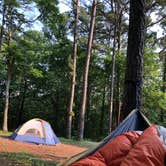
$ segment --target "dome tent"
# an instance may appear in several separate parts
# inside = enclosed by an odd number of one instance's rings
[[[39,144],[54,145],[61,142],[59,140],[57,137],[54,132],[49,123],[41,119],[36,118],[28,121],[21,126],[11,135],[11,139],[19,141],[34,143]]]

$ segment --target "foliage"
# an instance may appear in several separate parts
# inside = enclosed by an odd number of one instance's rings
[[[87,148],[91,148],[97,145],[98,143],[97,142],[93,142],[89,140],[79,141],[73,138],[74,139],[67,139],[63,137],[58,138],[60,139],[60,141],[66,144],[76,145],[77,146]]]
[[[25,153],[1,153],[0,156],[0,160],[2,157],[3,161],[5,159],[7,159],[10,164],[14,165],[18,165],[22,166],[20,165],[29,166],[33,165],[38,166],[55,166],[58,164],[54,161],[55,162],[51,161],[45,161],[38,158],[32,155]]]
[[[13,133],[12,132],[8,132],[0,130],[0,136],[9,136]]]
[[[72,12],[60,13],[57,0],[50,0],[46,1],[42,0],[13,0],[9,2],[14,8],[12,27],[12,39],[8,45],[9,29],[9,7],[5,19],[4,32],[0,54],[0,124],[2,127],[3,119],[3,113],[5,102],[5,85],[7,77],[7,59],[14,59],[14,63],[10,87],[9,120],[9,129],[13,130],[23,123],[32,118],[37,117],[41,118],[50,122],[57,135],[61,137],[65,135],[67,112],[67,108],[69,104],[70,90],[70,79],[72,75],[71,71],[72,67],[71,59],[73,43],[73,25]],[[115,15],[110,6],[109,1],[101,0],[97,7],[97,12],[92,53],[90,64],[88,83],[87,106],[85,117],[85,138],[96,140],[103,138],[108,134],[108,117],[110,90],[111,66],[113,46],[113,28]],[[158,38],[158,34],[150,27],[155,23],[152,17],[155,13],[162,20],[156,25],[160,26],[162,32],[165,33],[165,18],[164,9],[165,1],[161,1],[153,4],[154,1],[147,1],[147,28],[145,41],[143,81],[142,102],[142,109],[152,123],[156,123],[166,126],[166,95],[163,89],[163,69],[165,53],[165,35]],[[73,113],[74,112],[72,131],[74,138],[77,134],[78,130],[79,112],[81,105],[83,74],[86,58],[86,49],[90,24],[91,2],[81,1],[78,26],[78,44],[76,86]],[[127,1],[118,1],[121,12],[122,10],[120,41],[120,53],[118,53],[118,48],[116,47],[115,56],[115,82],[114,95],[113,125],[115,128],[117,124],[116,120],[118,95],[117,85],[118,87],[118,75],[120,79],[120,99],[122,99],[124,94],[124,80],[126,61],[127,38],[128,22],[128,5]],[[40,32],[36,26],[36,20],[42,24],[42,29]],[[2,5],[3,1],[1,0],[0,14],[2,19]],[[160,120],[162,115],[165,120]],[[119,40],[117,38],[116,46]],[[0,27],[2,29],[2,21]]]

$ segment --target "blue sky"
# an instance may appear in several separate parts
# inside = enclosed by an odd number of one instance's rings
[[[66,4],[65,0],[59,0],[59,5],[58,5],[61,13],[65,12],[70,10],[70,9]],[[34,25],[33,24],[33,28],[35,28],[37,30],[41,31],[42,29],[42,23],[41,25],[40,21],[36,21]],[[38,11],[33,12],[35,11],[32,12],[36,14],[34,15],[38,15]]]
[[[70,9],[68,6],[66,1],[64,0],[59,0],[59,8],[61,13],[71,10]],[[155,25],[149,29],[152,31],[153,31],[157,32],[157,36],[158,38],[164,35],[163,34],[163,33],[160,27],[158,26],[160,25]],[[42,30],[42,24],[38,21],[36,21],[35,25],[32,26],[37,30]],[[152,16],[152,20],[156,20],[157,18],[157,17],[154,13],[150,16]],[[35,13],[37,13],[36,11]]]

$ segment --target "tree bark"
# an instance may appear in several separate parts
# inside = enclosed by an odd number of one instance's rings
[[[18,117],[17,126],[21,125],[22,123],[23,113],[25,100],[27,88],[27,82],[28,81],[24,80],[24,86],[22,95],[20,97],[19,108]]]
[[[13,66],[14,64],[14,57],[8,66],[7,76],[6,85],[6,89],[5,104],[4,112],[3,127],[3,131],[8,131],[8,116],[9,102],[9,98],[10,94],[9,96],[10,93],[9,92],[11,79]]]
[[[86,105],[87,92],[88,80],[89,67],[90,61],[91,51],[93,39],[93,35],[95,23],[96,11],[97,4],[97,0],[93,0],[92,11],[91,16],[90,31],[88,39],[87,51],[86,60],[85,70],[84,74],[83,89],[82,101],[80,113],[79,131],[79,140],[83,140],[84,132],[84,121]]]
[[[6,90],[5,103],[4,116],[3,127],[3,131],[8,131],[8,115],[9,101],[9,91],[11,76],[11,74],[8,70],[8,76],[6,82]]]
[[[6,8],[5,1],[3,1],[2,4],[3,9],[2,10],[2,20],[0,34],[0,50],[1,52],[2,44],[2,43],[4,31],[5,18]]]
[[[117,29],[116,25],[117,27],[116,22],[116,3],[114,7],[113,5],[113,0],[112,2],[112,9],[114,12],[114,31],[113,46],[112,59],[112,63],[111,67],[112,65],[111,72],[111,78],[110,93],[110,101],[109,116],[109,131],[111,134],[112,128],[112,122],[113,106],[114,90],[114,83],[115,67],[115,59],[116,43],[116,27]]]
[[[100,134],[101,136],[103,133],[103,128],[104,120],[105,106],[105,97],[106,93],[105,95],[106,91],[106,88],[104,84],[103,93],[102,100],[101,113],[100,120],[100,124],[99,128]]]
[[[121,75],[120,70],[120,66],[117,66],[117,125],[121,124],[120,123],[121,107],[121,85],[120,81]],[[118,29],[117,34],[117,48],[118,46],[117,55],[120,56],[121,56],[121,28],[122,24],[121,26],[122,22],[122,10],[119,3],[118,4],[117,8],[118,12],[118,21],[117,26],[118,24],[117,29]]]
[[[162,92],[165,93],[166,91],[166,57],[164,54],[163,61],[163,81]],[[164,111],[162,108],[160,112],[162,112],[160,114],[160,118],[161,122],[164,122]]]
[[[90,116],[91,100],[91,86],[88,86],[87,89],[87,100],[86,109],[87,107],[86,111],[87,109],[85,121],[87,122],[87,127],[89,123],[88,124]]]
[[[166,90],[166,55],[164,55],[163,66],[163,86],[162,90],[165,94]]]
[[[14,59],[13,55],[9,55],[6,57],[7,65],[7,75],[6,86],[6,90],[5,105],[4,112],[3,127],[2,127],[4,131],[8,131],[8,117],[9,101],[9,92],[11,79],[14,63],[15,59]],[[8,31],[8,42],[7,40],[8,47],[10,47],[10,43],[12,38],[12,19],[13,9],[10,5],[9,7],[9,15],[8,22],[9,20]]]
[[[110,134],[112,130],[112,120],[113,108],[113,104],[114,90],[114,81],[115,67],[115,51],[116,47],[115,49],[116,45],[116,26],[115,24],[114,37],[113,46],[112,61],[111,78],[110,93],[110,106],[109,113],[110,111],[109,118],[109,130]]]
[[[74,26],[74,35],[73,52],[73,67],[72,72],[73,76],[72,74],[71,87],[71,92],[70,101],[68,109],[67,126],[67,138],[71,138],[72,122],[73,112],[73,108],[74,98],[75,92],[76,76],[76,69],[77,53],[77,37],[78,21],[78,16],[79,0],[74,0],[73,4],[74,8],[75,25]]]
[[[125,76],[125,80],[124,95],[122,109],[124,118],[129,112],[136,108],[139,110],[141,109],[141,91],[142,87],[143,67],[143,62],[144,54],[143,56],[144,47],[144,43],[145,23],[145,0],[140,0],[134,1],[136,0],[130,0],[130,9],[129,26],[128,39],[127,58],[126,71]]]
[[[121,124],[120,123],[121,109],[121,103],[120,94],[121,90],[120,85],[121,87],[120,80],[120,74],[119,67],[117,67],[117,125]]]

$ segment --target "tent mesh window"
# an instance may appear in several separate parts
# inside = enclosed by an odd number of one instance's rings
[[[25,133],[25,135],[32,136],[42,137],[41,136],[40,131],[36,129],[28,129]]]

